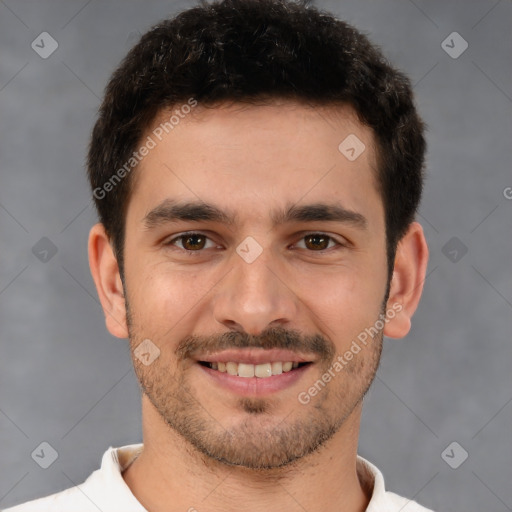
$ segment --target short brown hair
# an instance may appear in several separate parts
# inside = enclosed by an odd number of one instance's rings
[[[314,7],[285,0],[223,0],[209,4],[204,2],[156,25],[132,48],[108,83],[92,136],[88,157],[88,174],[100,219],[112,241],[122,276],[125,219],[133,177],[128,174],[100,198],[97,193],[130,158],[150,124],[162,109],[169,108],[194,98],[201,104],[210,105],[224,101],[257,102],[264,98],[290,99],[323,105],[348,104],[354,108],[361,122],[372,128],[377,144],[378,184],[384,205],[389,276],[392,272],[397,244],[413,220],[421,198],[425,149],[424,125],[414,106],[412,88],[408,78],[388,63],[378,48],[364,35],[348,24]]]

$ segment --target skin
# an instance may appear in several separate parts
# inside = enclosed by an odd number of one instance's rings
[[[126,218],[124,286],[109,239],[100,223],[91,228],[89,243],[90,265],[111,334],[130,339],[135,370],[141,385],[144,451],[122,475],[137,499],[151,512],[196,509],[201,512],[245,510],[364,511],[369,503],[369,490],[361,486],[356,459],[362,400],[378,367],[383,335],[399,339],[409,332],[411,318],[419,303],[429,254],[421,226],[414,221],[399,244],[387,301],[385,296],[388,283],[383,202],[376,187],[374,138],[370,129],[362,125],[349,107],[316,108],[292,102],[276,102],[264,106],[222,105],[207,110],[199,106],[154,147],[138,166]],[[291,347],[312,363],[291,386],[264,396],[242,396],[217,384],[193,357],[194,348],[210,353],[220,346]],[[143,221],[148,213],[165,200],[204,201],[237,215],[232,226],[215,221],[162,222],[150,228]],[[273,226],[270,213],[292,205],[335,204],[365,217],[367,226],[338,221],[295,221]],[[391,309],[395,310],[378,334],[305,405],[298,400],[332,365],[337,356],[345,354],[357,336]],[[349,134],[356,134],[367,148],[355,161],[349,161],[337,148]],[[151,364],[143,365],[133,352],[144,339],[149,339],[161,352]],[[244,260],[235,250],[250,235],[263,250],[251,264]],[[192,231],[209,238],[185,240],[177,235]],[[151,128],[170,116],[164,111]],[[307,237],[316,232],[332,238]]]

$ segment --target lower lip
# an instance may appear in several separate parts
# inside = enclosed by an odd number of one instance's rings
[[[314,364],[310,363],[282,374],[264,378],[252,377],[242,377],[231,375],[225,372],[220,372],[197,363],[200,369],[221,386],[233,392],[243,396],[261,396],[266,395],[280,391],[290,387],[300,379],[309,369]]]

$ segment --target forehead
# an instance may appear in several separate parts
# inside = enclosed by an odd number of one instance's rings
[[[180,200],[192,199],[214,204],[229,204],[231,211],[245,210],[249,214],[260,216],[285,204],[304,202],[341,202],[344,207],[355,210],[364,208],[364,203],[381,202],[376,185],[376,154],[372,130],[359,122],[356,113],[348,106],[310,106],[292,102],[261,105],[234,104],[209,107],[182,108],[185,103],[160,112],[143,137],[142,143],[151,140],[152,148],[136,168],[131,200],[137,208],[139,217],[156,204],[170,198]]]

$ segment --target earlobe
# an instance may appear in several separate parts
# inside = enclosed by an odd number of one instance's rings
[[[118,264],[108,236],[105,231],[103,224],[98,223],[90,229],[88,248],[90,269],[95,283],[98,294],[105,316],[106,325],[109,332],[114,336],[121,338],[127,338],[128,334],[124,293],[122,282],[120,276]]]
[[[404,236],[398,244],[396,253],[394,269],[390,287],[390,292],[387,305],[388,320],[384,329],[384,335],[393,338],[400,338],[406,336],[411,326],[411,319],[418,306],[422,293],[428,261],[428,248],[422,227],[418,222],[412,222]]]

